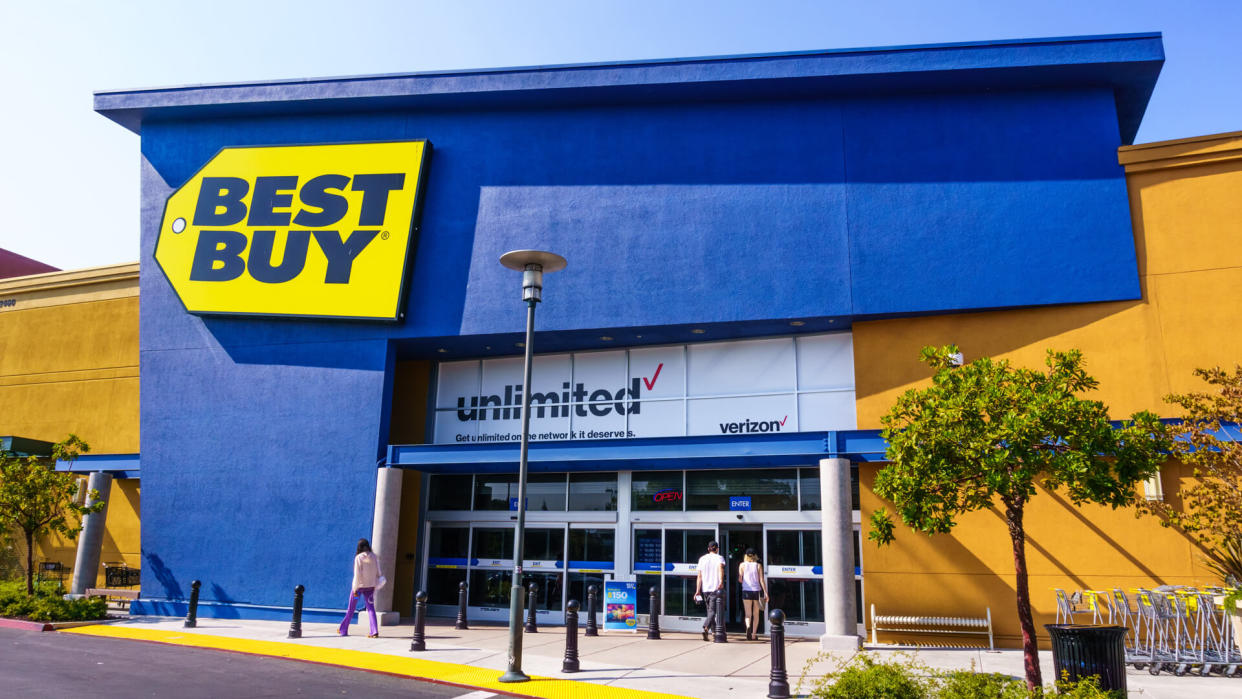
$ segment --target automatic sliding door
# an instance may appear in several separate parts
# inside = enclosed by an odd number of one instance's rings
[[[565,527],[561,525],[554,528],[526,528],[524,541],[523,586],[527,591],[529,602],[529,591],[532,583],[536,585],[535,609],[540,620],[552,623],[563,623],[562,605],[565,563]]]
[[[664,532],[664,558],[663,569],[664,575],[663,606],[661,624],[671,630],[697,631],[701,630],[705,615],[705,606],[695,602],[694,597],[698,571],[698,559],[707,552],[707,544],[717,538],[716,528],[681,528],[665,527]]]
[[[480,527],[472,527],[472,550],[468,597],[471,618],[490,620],[503,620],[508,618],[514,560],[514,528],[510,526],[498,526]]]
[[[633,567],[636,576],[638,596],[636,614],[645,615],[650,613],[650,588],[655,586],[658,594],[662,594],[661,583],[663,568],[663,531],[659,528],[635,528],[633,538]]]
[[[786,627],[790,635],[818,635],[823,633],[824,611],[823,607],[824,591],[822,564],[822,533],[820,529],[769,529],[766,534],[767,575],[771,609],[782,609],[787,615]]]
[[[426,586],[428,596],[429,614],[436,616],[450,616],[456,614],[459,584],[466,581],[469,558],[469,529],[467,525],[454,526],[434,524],[429,528]]]
[[[582,615],[587,613],[588,588],[594,585],[597,596],[597,624],[603,625],[603,582],[614,578],[616,529],[612,527],[606,528],[571,526],[568,535],[569,547],[567,557],[568,578],[567,598],[579,601]]]

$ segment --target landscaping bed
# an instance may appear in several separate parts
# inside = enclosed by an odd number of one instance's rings
[[[46,624],[60,622],[90,622],[108,619],[108,610],[106,600],[99,598],[63,599],[63,590],[58,584],[46,583],[37,586],[33,595],[28,595],[23,582],[7,582],[0,585],[0,617],[13,620]]]

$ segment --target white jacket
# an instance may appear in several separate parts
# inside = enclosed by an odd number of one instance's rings
[[[377,556],[371,552],[361,552],[354,559],[352,588],[354,592],[362,588],[376,588],[381,575]]]

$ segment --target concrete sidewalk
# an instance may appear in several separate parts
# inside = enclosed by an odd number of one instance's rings
[[[489,690],[547,696],[641,695],[646,692],[713,699],[724,697],[766,697],[769,678],[769,643],[749,642],[731,634],[729,644],[707,643],[697,634],[664,632],[661,640],[647,640],[644,633],[610,632],[593,639],[579,635],[581,673],[561,674],[565,638],[564,627],[550,627],[524,637],[524,669],[528,674],[574,681],[560,686],[580,689],[547,691],[548,683],[497,686],[493,681],[507,665],[507,628],[477,624],[467,631],[453,630],[451,621],[436,619],[426,627],[427,652],[409,652],[412,625],[381,627],[381,638],[367,639],[365,626],[352,625],[350,637],[339,637],[333,624],[304,624],[302,640],[287,640],[288,623],[200,618],[197,629],[183,629],[181,618],[139,617],[109,624],[107,630],[95,626],[71,631],[123,636],[128,630],[137,638],[258,653],[300,657],[256,648],[277,648],[280,643],[292,648],[317,649],[314,655],[302,659],[415,676]],[[1196,699],[1222,699],[1242,696],[1242,678],[1159,675],[1155,676],[1128,669],[1130,696],[1160,699],[1195,695]],[[918,661],[937,669],[971,669],[1022,676],[1022,658],[1020,650],[908,650]],[[786,650],[790,685],[796,695],[802,677],[801,694],[807,693],[815,680],[846,657],[823,655],[814,640],[789,639]],[[1046,652],[1040,654],[1045,680],[1052,679],[1052,655]],[[417,659],[424,662],[395,669],[385,658]],[[584,694],[582,683],[605,685],[610,689]],[[868,650],[883,656],[895,651],[890,645]],[[266,642],[266,646],[247,646],[245,641]]]

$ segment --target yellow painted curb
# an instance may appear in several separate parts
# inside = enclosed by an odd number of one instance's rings
[[[373,671],[500,693],[548,699],[579,699],[586,697],[605,699],[680,699],[681,696],[557,678],[532,676],[531,682],[519,686],[497,682],[497,670],[424,659],[345,649],[328,648],[308,645],[111,625],[96,625],[61,630],[65,633],[154,642],[282,658]]]

